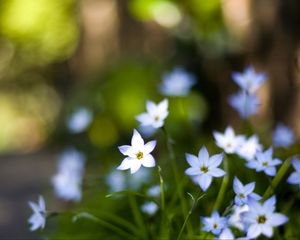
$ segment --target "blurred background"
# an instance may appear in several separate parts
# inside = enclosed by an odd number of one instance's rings
[[[0,5],[0,184],[0,239],[24,239],[36,236],[28,231],[27,217],[31,214],[26,201],[37,199],[38,194],[45,194],[52,208],[64,205],[54,200],[49,179],[55,173],[57,157],[66,148],[71,146],[85,152],[95,177],[106,167],[118,164],[121,159],[115,145],[126,142],[137,124],[134,116],[145,110],[145,102],[148,98],[157,102],[164,98],[157,90],[163,75],[179,66],[196,76],[197,82],[190,95],[183,100],[185,113],[174,106],[181,104],[175,99],[171,100],[169,126],[174,136],[183,142],[191,136],[195,139],[210,136],[213,129],[222,130],[228,123],[238,128],[243,124],[236,112],[229,107],[227,97],[238,88],[231,79],[232,70],[241,72],[250,63],[258,70],[267,73],[268,80],[259,92],[262,103],[258,116],[250,120],[260,133],[267,133],[278,121],[288,124],[300,135],[300,80],[299,43],[300,1],[293,0],[130,0],[1,0]],[[80,108],[88,108],[93,118],[85,132],[70,132],[67,127],[70,117]],[[178,126],[186,126],[186,117],[191,124],[187,136],[180,135]],[[268,134],[264,137],[268,143]]]

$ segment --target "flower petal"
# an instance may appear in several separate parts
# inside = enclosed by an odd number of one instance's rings
[[[274,167],[269,167],[265,169],[265,173],[270,176],[275,176],[276,174],[276,168]]]
[[[155,147],[157,142],[154,140],[152,141],[150,141],[144,145],[144,154],[146,155],[150,153],[154,150]]]
[[[130,170],[131,174],[133,174],[139,170],[141,166],[141,161],[133,161],[133,164],[132,162]]]
[[[144,141],[139,133],[136,129],[134,129],[133,134],[131,141],[131,145],[136,148],[139,148],[144,146]]]
[[[198,182],[202,190],[205,191],[208,189],[211,184],[212,180],[212,177],[210,175],[206,174],[203,174],[199,176],[199,182]]]
[[[264,224],[263,228],[262,226],[261,228],[262,232],[265,236],[269,237],[269,238],[273,236],[273,228],[271,226]]]
[[[191,168],[186,169],[185,172],[186,175],[193,176],[201,174],[201,172],[199,168],[189,167]]]
[[[288,183],[293,184],[300,184],[300,172],[293,172],[289,177],[287,180]]]
[[[198,156],[200,163],[204,163],[202,164],[207,165],[209,158],[209,154],[205,146],[202,146],[202,147],[199,152],[198,155]]]
[[[145,156],[141,161],[142,165],[145,167],[154,167],[155,165],[155,160],[151,154],[149,154]]]
[[[288,217],[285,216],[285,215],[278,213],[273,213],[269,220],[271,223],[271,225],[276,227],[282,225],[288,221]]]
[[[292,164],[294,168],[297,172],[300,172],[300,160],[296,159],[293,159],[292,162]]]
[[[128,150],[132,147],[129,145],[121,145],[123,146],[119,146],[118,148],[120,152],[124,155],[128,155]]]
[[[250,225],[250,226],[247,233],[247,237],[251,239],[254,239],[255,238],[261,234],[261,229],[257,224],[254,224]]]
[[[122,162],[117,168],[119,170],[126,170],[130,168],[131,168],[131,166],[134,160],[132,160],[129,158],[125,158]]]
[[[209,175],[210,175],[214,177],[221,177],[225,175],[226,174],[225,171],[219,168],[212,168],[214,169],[209,169],[209,173],[208,171]]]
[[[141,114],[140,114],[135,117],[137,121],[138,121],[142,124],[141,125],[145,126],[150,125],[152,124],[152,120],[151,116],[147,113],[143,113]]]
[[[211,168],[218,167],[220,165],[223,159],[223,153],[218,154],[214,155],[209,158],[209,167],[213,167]]]
[[[200,166],[199,160],[196,156],[188,153],[185,154],[186,158],[186,159],[190,166],[197,168],[200,168],[201,164]]]

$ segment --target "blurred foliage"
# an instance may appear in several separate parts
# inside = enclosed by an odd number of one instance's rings
[[[1,35],[13,41],[14,45],[20,50],[22,55],[28,62],[42,64],[49,63],[55,60],[69,57],[74,51],[77,45],[79,31],[75,14],[75,7],[76,1],[72,0],[55,0],[51,1],[45,0],[41,0],[37,1],[33,0],[28,0],[24,1],[20,0],[8,0],[6,1],[1,1],[0,30]]]

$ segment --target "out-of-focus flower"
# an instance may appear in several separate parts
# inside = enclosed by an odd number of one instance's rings
[[[260,104],[259,100],[257,96],[253,94],[251,94],[245,91],[241,91],[229,97],[229,104],[239,113],[242,118],[247,118],[252,115],[255,115],[257,112]]]
[[[170,73],[166,74],[163,76],[163,80],[160,86],[160,92],[165,95],[168,96],[184,96],[188,95],[192,86],[196,83],[196,79],[194,75],[188,73],[181,68],[176,68]]]
[[[141,114],[137,116],[136,117],[136,118],[140,123],[143,126],[150,126],[154,128],[159,128],[163,126],[164,125],[164,121],[168,115],[168,101],[169,100],[165,99],[164,100],[157,104],[151,101],[147,101],[146,104],[146,106],[147,112]]]
[[[31,225],[30,230],[33,231],[37,230],[39,228],[43,229],[45,227],[46,221],[46,212],[45,201],[43,197],[41,196],[39,196],[38,204],[31,201],[28,202],[31,209],[32,209],[33,213],[29,219],[28,220],[28,221]]]
[[[248,161],[252,160],[255,156],[257,152],[262,150],[262,145],[260,144],[259,143],[258,137],[255,135],[252,136],[247,139],[247,140],[245,139],[242,144],[238,147],[237,152],[238,155],[242,158]]]
[[[160,185],[155,185],[148,189],[147,194],[148,196],[153,197],[157,197],[161,194],[161,190]]]
[[[262,204],[254,200],[250,199],[248,203],[249,211],[245,212],[241,214],[243,222],[248,226],[247,231],[247,237],[253,239],[257,237],[262,234],[270,238],[273,236],[273,227],[277,227],[287,222],[288,218],[284,215],[280,213],[275,213],[275,208],[276,200],[274,196],[267,200]]]
[[[120,152],[124,155],[127,156],[118,167],[117,169],[120,170],[125,170],[130,169],[131,175],[139,170],[141,166],[148,167],[154,167],[155,165],[155,160],[151,154],[150,153],[152,152],[156,145],[156,141],[151,141],[145,144],[144,145],[144,141],[139,133],[134,129],[133,135],[131,141],[131,146],[129,145],[124,145],[119,147]]]
[[[238,148],[244,141],[245,137],[241,135],[235,135],[234,131],[231,126],[227,127],[224,133],[225,134],[220,133],[215,131],[213,134],[216,141],[216,145],[220,147],[221,148],[223,148],[226,153],[235,153]]]
[[[291,174],[287,180],[288,183],[293,184],[297,184],[299,187],[300,189],[300,160],[298,159],[293,159],[292,162],[293,167],[295,170],[295,172],[291,173]]]
[[[71,133],[80,133],[82,132],[88,127],[92,120],[92,114],[90,110],[82,107],[83,108],[80,108],[71,115],[67,122],[67,126]]]
[[[255,92],[265,81],[267,79],[267,75],[264,73],[257,73],[252,66],[248,66],[244,71],[243,73],[235,72],[232,75],[233,80],[238,84],[241,89],[247,91],[251,93]]]
[[[233,207],[233,211],[231,215],[228,220],[229,225],[239,229],[242,231],[246,230],[245,229],[245,226],[243,222],[242,223],[241,215],[244,211],[245,212],[249,211],[249,207],[246,203],[245,205],[239,206],[234,205]]]
[[[222,169],[218,168],[218,167],[221,163],[223,159],[223,154],[217,154],[210,157],[205,146],[203,146],[200,150],[198,154],[198,157],[194,155],[186,153],[186,159],[190,166],[185,172],[188,175],[192,177],[194,182],[197,182],[203,191],[207,190],[211,184],[213,177],[221,177],[225,175],[225,173]]]
[[[148,202],[144,203],[141,207],[142,212],[143,212],[151,216],[155,214],[157,212],[158,208],[157,204],[153,202]]]
[[[148,184],[151,180],[152,175],[151,174],[151,169],[147,168],[140,168],[139,171],[132,175],[131,173],[128,177],[128,187],[131,189],[135,190],[139,190],[143,185]]]
[[[281,164],[281,160],[275,158],[275,159],[272,158],[273,150],[271,146],[269,149],[264,152],[257,152],[256,157],[253,159],[247,162],[246,166],[252,169],[254,169],[258,172],[263,171],[266,172],[264,173],[270,176],[275,176],[276,174],[276,166],[280,164]]]
[[[127,186],[126,181],[126,177],[123,172],[118,171],[114,170],[113,170],[106,176],[105,180],[107,184],[109,187],[109,191],[112,192],[116,192],[124,190]]]
[[[65,200],[80,201],[81,197],[81,186],[84,170],[85,155],[74,149],[69,149],[63,153],[59,160],[58,165],[58,169],[57,174],[52,177],[52,183],[54,187],[55,194],[60,198]]]
[[[252,198],[256,200],[260,200],[261,198],[260,196],[254,193],[253,193],[255,186],[255,182],[252,182],[248,184],[245,185],[244,186],[236,176],[234,179],[233,185],[233,189],[236,195],[234,200],[236,205],[239,206],[240,206],[247,203],[250,198]]]
[[[214,211],[211,216],[212,217],[201,217],[201,220],[204,225],[202,228],[203,231],[211,232],[215,235],[217,236],[220,235],[221,231],[226,228],[227,228],[227,218],[225,217],[220,217],[219,213],[216,211]]]
[[[273,133],[273,140],[274,146],[278,147],[282,147],[286,148],[293,144],[295,140],[295,136],[292,130],[288,127],[282,124],[278,124],[275,129]]]

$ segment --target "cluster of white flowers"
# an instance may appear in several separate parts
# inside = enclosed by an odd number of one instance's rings
[[[218,239],[235,239],[233,229],[239,229],[243,235],[241,239],[253,239],[261,235],[271,238],[275,227],[285,224],[289,220],[285,215],[275,212],[276,199],[274,195],[265,201],[266,197],[262,197],[254,192],[256,185],[255,181],[244,184],[238,177],[234,176],[232,186],[232,192],[234,196],[231,204],[222,216],[215,207],[210,217],[200,217],[202,226],[200,230],[211,233]],[[214,130],[213,135],[216,145],[225,152],[210,155],[206,147],[202,146],[196,156],[186,152],[185,156],[188,166],[184,173],[205,192],[209,190],[214,178],[230,179],[228,175],[224,161],[230,161],[234,154],[245,162],[245,166],[272,177],[276,175],[276,166],[281,165],[282,161],[273,157],[273,147],[264,150],[257,135],[248,136],[244,135],[237,135],[232,127],[228,126],[223,133]],[[134,128],[130,145],[124,145],[117,147],[125,157],[116,170],[130,170],[129,178],[120,171],[114,170],[105,178],[111,192],[118,192],[127,188],[137,190],[149,179],[148,169],[156,166],[156,161],[153,152],[157,144],[156,140],[145,142],[142,135]],[[81,187],[84,169],[85,155],[73,149],[65,152],[61,157],[58,164],[58,173],[51,179],[57,196],[66,200],[79,201],[81,197]],[[255,92],[266,80],[265,74],[256,73],[252,67],[248,67],[244,73],[234,73],[233,78],[242,90],[239,94],[230,98],[230,103],[240,114],[244,119],[256,113],[259,104]],[[142,127],[148,127],[155,129],[164,128],[165,122],[169,114],[169,99],[164,99],[158,103],[146,101],[146,112],[137,115],[136,119]],[[195,82],[195,78],[181,69],[176,69],[173,73],[166,75],[160,89],[166,96],[186,96]],[[150,198],[141,205],[141,211],[151,217],[159,212],[158,198],[163,198],[164,190],[161,185],[154,185],[147,190],[146,195]],[[31,202],[29,204],[33,211],[33,215],[29,219],[32,231],[45,227],[47,214],[44,199],[40,196],[38,204]],[[274,147],[287,147],[294,143],[295,137],[292,130],[280,124],[273,133],[273,143]],[[68,126],[71,132],[76,133],[83,131],[89,124],[92,116],[85,110],[81,110],[70,119]],[[300,186],[300,160],[293,159],[292,164],[295,170],[289,177],[286,182]]]

